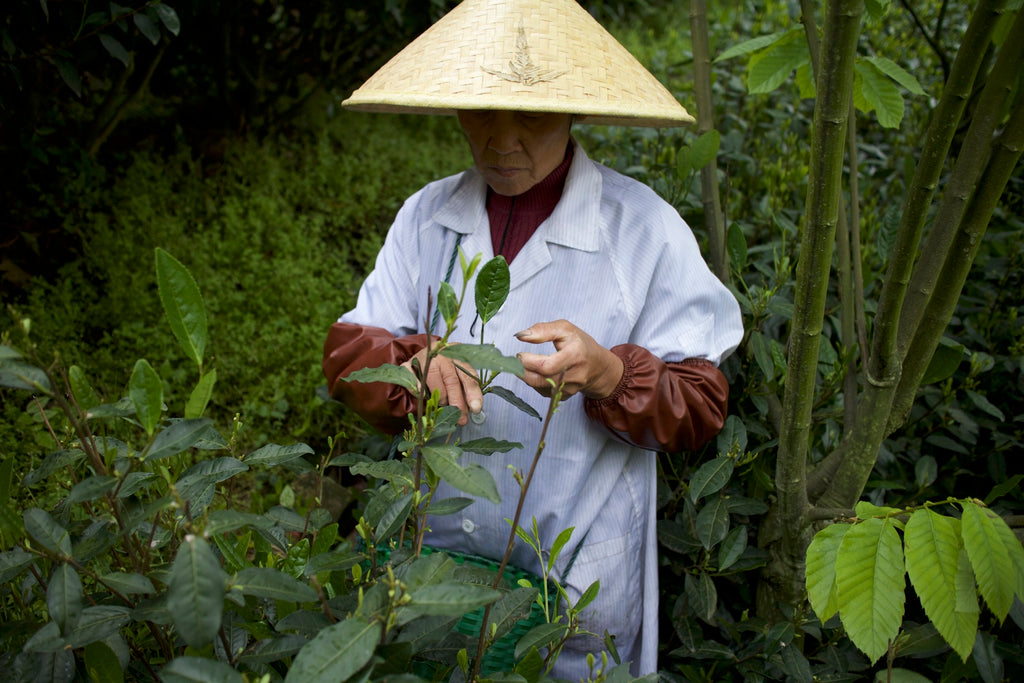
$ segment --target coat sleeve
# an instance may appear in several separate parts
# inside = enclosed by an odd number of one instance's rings
[[[324,345],[322,367],[332,396],[350,407],[368,422],[385,433],[398,434],[409,425],[407,415],[416,408],[412,394],[402,387],[394,384],[376,382],[370,383],[344,381],[344,377],[357,370],[368,367],[377,367],[386,363],[400,365],[426,346],[426,334],[396,336],[382,328],[337,321],[330,329]]]
[[[677,362],[665,362],[642,347],[632,344],[622,344],[610,349],[623,361],[624,371],[619,384],[611,395],[603,399],[585,399],[585,411],[589,418],[601,424],[617,439],[647,449],[674,452],[696,449],[705,444],[721,430],[726,416],[729,386],[722,372],[710,361],[693,358]]]

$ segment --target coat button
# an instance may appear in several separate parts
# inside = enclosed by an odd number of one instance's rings
[[[462,527],[463,531],[467,533],[471,533],[475,530],[476,526],[471,520],[467,519],[463,519],[462,523]]]

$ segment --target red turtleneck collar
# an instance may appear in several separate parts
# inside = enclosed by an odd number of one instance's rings
[[[492,243],[495,255],[504,255],[507,262],[511,262],[543,221],[549,217],[562,196],[564,185],[573,156],[573,146],[571,141],[567,148],[564,161],[543,180],[522,194],[512,197],[500,195],[488,189],[487,204]]]

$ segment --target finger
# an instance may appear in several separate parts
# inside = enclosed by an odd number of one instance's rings
[[[558,320],[560,321],[536,323],[525,330],[515,333],[516,338],[524,342],[536,344],[552,341],[558,343],[566,340],[574,327],[572,324],[564,320]]]
[[[469,411],[474,414],[481,412],[482,406],[483,396],[479,381],[475,373],[469,372],[460,372],[459,374],[461,381],[462,391]]]

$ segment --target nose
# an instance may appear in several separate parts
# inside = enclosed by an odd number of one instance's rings
[[[498,154],[505,155],[521,151],[520,127],[514,112],[498,111],[491,122],[491,134],[488,141],[488,147]]]

